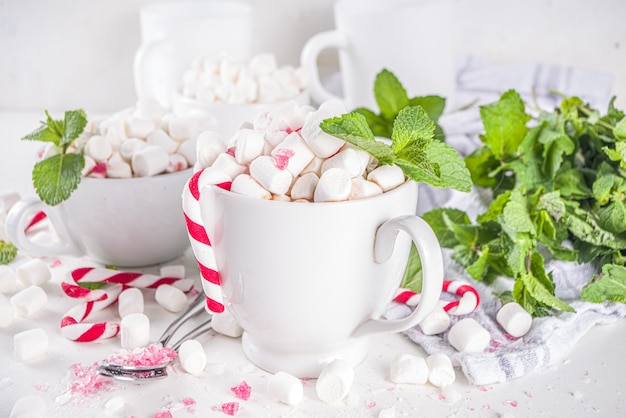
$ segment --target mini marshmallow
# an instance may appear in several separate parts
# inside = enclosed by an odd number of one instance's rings
[[[132,178],[132,171],[131,167],[122,157],[118,152],[114,152],[107,162],[107,169],[106,171],[107,177],[114,178]]]
[[[382,165],[371,171],[367,176],[367,180],[371,181],[379,185],[384,192],[391,190],[399,186],[405,182],[404,174],[401,168],[395,165]]]
[[[188,166],[192,166],[196,163],[197,159],[197,153],[196,148],[197,140],[193,139],[188,140],[184,141],[178,146],[177,153],[185,158]]]
[[[338,168],[332,168],[327,170],[321,175],[314,193],[314,202],[330,202],[347,200],[350,194],[352,182],[349,174],[345,170]]]
[[[119,294],[118,299],[118,312],[121,318],[134,313],[144,313],[144,299],[143,294],[139,288],[130,287],[124,290]]]
[[[154,120],[162,117],[165,112],[161,105],[156,99],[152,98],[142,98],[137,101],[135,110],[134,115],[139,118],[149,118]]]
[[[178,143],[173,139],[163,130],[159,128],[160,129],[154,129],[146,138],[146,143],[148,146],[152,145],[161,147],[169,154],[175,152],[178,147]]]
[[[183,156],[177,153],[169,154],[169,159],[167,169],[166,167],[166,172],[170,173],[184,170],[189,167],[187,159]]]
[[[156,126],[154,120],[147,118],[143,118],[133,117],[127,121],[127,134],[129,138],[146,138],[151,132],[155,130]]]
[[[193,338],[182,343],[178,351],[179,360],[181,365],[186,372],[195,375],[199,374],[205,368],[207,361],[207,357],[202,344]]]
[[[13,340],[13,350],[15,359],[22,362],[26,362],[41,356],[47,353],[49,344],[48,334],[41,328],[34,328],[32,329],[15,334]]]
[[[95,135],[90,137],[85,146],[84,153],[94,159],[97,162],[103,162],[107,160],[111,155],[113,151],[112,145],[110,140],[100,135]]]
[[[410,354],[400,354],[393,359],[390,365],[390,380],[395,383],[418,384],[425,384],[428,379],[428,367],[424,358]]]
[[[433,335],[441,333],[448,329],[450,325],[451,319],[449,315],[442,307],[438,306],[432,310],[418,325],[420,329],[424,335]]]
[[[519,304],[515,302],[509,302],[502,306],[498,311],[496,315],[496,320],[509,335],[518,338],[527,334],[532,325],[532,316]]]
[[[155,145],[150,145],[134,153],[131,160],[132,168],[135,174],[140,177],[151,176],[159,174],[165,171],[168,165],[169,160],[169,156],[166,150],[159,146]]]
[[[81,172],[81,176],[86,176],[90,175],[90,174],[96,165],[96,163],[94,159],[87,155],[84,155],[85,164]]]
[[[282,170],[277,167],[274,158],[267,156],[261,156],[253,160],[249,168],[250,172],[250,176],[271,193],[276,194],[284,194],[288,191],[293,179],[292,174],[287,170]]]
[[[14,311],[9,299],[5,295],[0,294],[0,328],[4,328],[9,326],[12,322],[15,316]]]
[[[211,325],[214,330],[219,333],[230,337],[235,338],[241,337],[243,333],[243,329],[239,325],[235,319],[229,312],[225,310],[221,313],[212,315]]]
[[[334,403],[343,399],[348,395],[354,380],[354,370],[350,363],[342,359],[336,359],[323,368],[316,382],[316,393],[321,400],[327,403]]]
[[[125,404],[125,400],[123,396],[117,395],[119,396],[114,396],[105,402],[104,406],[107,411],[113,412],[117,412],[121,410],[124,406]]]
[[[243,165],[246,164],[250,164],[253,160],[262,155],[266,143],[264,132],[251,129],[242,129],[237,132],[234,139],[235,143],[235,158],[238,163]]]
[[[302,170],[301,175],[311,172],[316,174],[316,175],[320,176],[322,171],[321,169],[322,165],[325,160],[321,158],[317,157],[314,157],[308,165]]]
[[[351,190],[349,195],[348,200],[352,200],[375,196],[383,193],[382,189],[375,183],[368,181],[361,177],[355,177],[351,179]]]
[[[480,325],[477,321],[472,318],[463,318],[455,323],[450,329],[448,333],[448,342],[456,349],[460,352],[482,352],[489,344],[491,337],[488,331]]]
[[[144,140],[137,138],[130,138],[125,141],[120,145],[119,152],[122,158],[130,162],[135,152],[144,148],[148,145]]]
[[[279,101],[283,98],[281,85],[273,78],[268,76],[263,75],[258,78],[258,103],[270,103]]]
[[[291,197],[287,195],[272,195],[272,199],[273,201],[290,202],[292,201]]]
[[[199,162],[202,167],[207,167],[212,165],[218,156],[226,151],[226,145],[220,134],[214,131],[205,131],[198,136],[196,140],[196,161]]]
[[[222,171],[232,179],[234,179],[239,175],[244,173],[247,171],[247,167],[243,165],[237,164],[235,157],[227,153],[220,153],[217,157],[211,166],[219,169]]]
[[[296,178],[311,161],[314,157],[314,154],[304,141],[302,139],[298,133],[292,132],[272,150],[271,155],[274,156],[279,153],[284,153],[284,150],[292,151],[292,155],[289,159],[286,169]]]
[[[345,170],[351,178],[362,176],[365,170],[366,165],[362,161],[357,152],[351,148],[346,148],[326,160],[322,163],[322,173],[331,168],[340,168]]]
[[[267,387],[269,395],[273,398],[281,402],[292,406],[297,404],[302,400],[304,391],[302,381],[294,376],[285,372],[279,371],[268,379]]]
[[[293,200],[299,199],[303,199],[311,201],[313,200],[315,190],[317,185],[319,181],[319,177],[313,172],[309,172],[298,177],[294,183],[291,189],[290,195]]]
[[[231,185],[231,192],[253,197],[255,197],[268,200],[272,199],[272,194],[248,174],[241,174],[234,179]]]
[[[269,125],[267,129],[272,132],[277,131],[283,131],[288,134],[298,131],[304,124],[307,114],[297,102],[291,100],[283,104],[279,105],[270,111],[268,115],[269,121]]]
[[[445,353],[436,353],[426,357],[426,362],[428,369],[428,379],[430,383],[437,387],[442,388],[451,384],[454,382],[456,375],[450,358]]]
[[[32,318],[38,313],[47,305],[48,299],[46,292],[41,287],[32,285],[20,291],[11,297],[10,301],[16,315],[17,316],[25,318]]]
[[[288,136],[288,133],[284,131],[277,131],[275,132],[266,132],[265,134],[265,138],[267,145],[271,147],[270,151],[281,142]],[[266,153],[269,154],[269,152]]]
[[[125,349],[133,349],[147,346],[150,342],[150,320],[144,313],[130,313],[121,319],[120,324],[121,346]]]
[[[344,146],[345,141],[328,134],[321,130],[320,124],[323,120],[340,115],[347,112],[343,103],[339,100],[328,100],[320,105],[319,110],[309,113],[307,117],[300,133],[307,144],[313,151],[317,157],[323,158],[327,158],[338,152]]]
[[[278,67],[276,59],[274,55],[270,53],[263,53],[255,56],[251,58],[248,67],[253,74],[258,75],[269,75],[273,73]]]
[[[182,279],[186,277],[186,273],[185,266],[181,264],[175,264],[171,265],[167,265],[160,267],[159,272],[160,276],[165,277],[172,277]]]
[[[42,397],[35,395],[28,395],[17,400],[13,406],[9,415],[9,418],[44,418],[46,415],[46,405],[44,400]]]
[[[21,281],[24,286],[30,286],[32,285],[39,286],[49,281],[51,277],[50,271],[46,263],[42,259],[34,258],[16,268],[16,277]]]
[[[198,128],[198,122],[192,118],[188,117],[173,117],[169,120],[168,127],[169,136],[176,141],[181,141],[192,138],[196,135]]]
[[[187,302],[187,298],[183,291],[171,285],[167,284],[162,285],[158,286],[155,292],[155,299],[160,306],[167,310],[171,312],[179,312],[186,306]]]

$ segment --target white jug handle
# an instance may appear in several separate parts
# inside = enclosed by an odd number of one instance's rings
[[[310,77],[309,90],[312,99],[319,104],[331,99],[337,99],[338,97],[327,90],[321,82],[317,60],[321,52],[326,49],[332,48],[341,49],[347,47],[347,40],[343,33],[335,30],[318,33],[310,38],[305,44],[302,50],[300,59],[301,66]]]
[[[429,225],[421,217],[408,215],[395,218],[388,221],[381,225],[377,231],[374,247],[374,258],[377,263],[382,263],[389,259],[393,252],[394,243],[399,231],[403,231],[407,233],[415,244],[422,264],[422,288],[420,301],[416,309],[407,317],[396,320],[370,319],[360,325],[354,332],[354,337],[377,333],[391,333],[400,332],[419,324],[435,307],[439,299],[442,290],[444,271],[442,253],[438,239]]]
[[[31,197],[20,200],[12,207],[7,215],[5,222],[5,228],[8,239],[12,243],[19,249],[35,256],[54,256],[63,255],[80,256],[85,254],[71,238],[63,222],[57,215],[55,211],[35,197]],[[26,230],[33,217],[40,211],[45,212],[47,217],[58,236],[58,241],[45,244],[39,243],[30,239],[26,234]]]
[[[166,38],[146,43],[141,45],[135,53],[133,64],[133,73],[136,95],[138,99],[154,98],[165,108],[171,107],[171,96],[173,92],[164,90],[159,88],[158,84],[162,84],[166,89],[169,86],[174,86],[177,80],[172,80],[172,74],[167,74],[165,77],[157,78],[149,76],[155,74],[154,68],[155,68],[154,58],[159,52],[165,48],[166,44],[174,42],[170,39]]]

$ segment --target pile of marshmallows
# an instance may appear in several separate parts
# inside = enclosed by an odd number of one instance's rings
[[[307,85],[307,78],[304,71],[300,67],[284,66],[279,67],[274,55],[269,53],[255,55],[248,63],[226,57],[216,60],[206,58],[195,60],[191,68],[184,73],[180,92],[185,97],[197,100],[204,103],[225,103],[232,104],[255,103],[272,103],[291,99],[303,92]]]
[[[102,120],[90,120],[82,135],[75,141],[69,152],[84,153],[85,161],[83,176],[117,178],[144,177],[183,170],[194,165],[196,152],[195,139],[203,130],[214,127],[209,119],[178,116],[166,110],[154,98],[139,99],[135,106],[120,111]],[[60,151],[52,144],[47,147],[42,157],[46,158]]]
[[[405,175],[399,167],[387,165],[378,166],[378,161],[368,153],[322,131],[319,125],[325,119],[341,115],[348,111],[340,100],[330,100],[320,105],[317,110],[309,106],[300,106],[292,100],[268,112],[258,115],[253,122],[244,123],[229,141],[225,141],[218,133],[210,131],[203,132],[197,139],[197,160],[194,171],[210,167],[215,183],[232,181],[231,192],[268,200],[303,202],[330,202],[350,200],[374,196],[395,188],[405,182]]]

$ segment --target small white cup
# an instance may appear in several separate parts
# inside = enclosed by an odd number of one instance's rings
[[[149,177],[122,179],[110,179],[84,178],[69,199],[54,207],[50,207],[35,197],[25,198],[15,204],[8,213],[5,224],[8,239],[21,250],[36,256],[56,256],[61,255],[88,256],[96,262],[126,267],[148,266],[172,260],[183,253],[189,245],[180,199],[180,194],[192,170]],[[59,237],[58,241],[47,243],[39,243],[30,239],[25,230],[33,215],[40,211],[45,211]]]
[[[171,104],[171,96],[177,87],[185,70],[190,67],[194,59],[200,57],[218,58],[223,55],[241,59],[250,58],[252,49],[252,9],[249,4],[234,0],[214,0],[212,1],[175,1],[151,4],[140,9],[140,23],[142,43],[135,56],[134,63],[134,75],[135,87],[138,98],[155,98],[164,107],[169,108]]]
[[[339,0],[334,7],[336,29],[317,34],[307,41],[301,53],[301,65],[311,76],[309,88],[313,101],[321,103],[335,96],[324,87],[320,79],[317,58],[324,49],[338,49],[344,100],[349,109],[363,106],[372,109],[377,109],[373,90],[376,74],[385,68],[393,73],[402,83],[410,97],[434,94],[445,97],[450,105],[455,87],[454,60],[452,46],[452,32],[449,0]]]
[[[212,243],[219,272],[225,306],[243,329],[242,343],[245,354],[256,365],[272,373],[283,371],[299,377],[317,377],[325,365],[336,358],[341,358],[356,366],[367,355],[369,335],[383,332],[399,332],[417,324],[436,306],[442,288],[443,266],[441,250],[435,234],[425,221],[415,215],[418,191],[416,182],[410,181],[396,189],[374,197],[342,202],[322,203],[302,203],[271,201],[249,197],[226,191],[214,186],[203,187],[199,196],[202,221]],[[399,320],[380,319],[398,287],[406,267],[411,241],[416,244],[423,264],[423,291],[419,306],[410,316]]]

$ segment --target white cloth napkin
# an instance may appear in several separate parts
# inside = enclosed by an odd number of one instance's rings
[[[455,365],[459,365],[471,384],[480,385],[504,382],[523,376],[560,360],[593,325],[615,322],[626,316],[626,305],[618,303],[593,304],[579,300],[580,290],[597,269],[593,266],[553,260],[546,263],[546,270],[552,272],[556,287],[556,296],[570,303],[576,312],[534,319],[531,331],[523,338],[513,339],[505,334],[494,318],[501,304],[492,291],[510,290],[512,283],[511,279],[499,278],[491,288],[475,281],[465,273],[463,269],[451,259],[449,250],[444,250],[446,279],[466,281],[475,287],[481,296],[481,303],[478,309],[469,315],[489,331],[492,337],[490,346],[482,353],[459,353],[447,342],[447,332],[433,336],[423,335],[417,326],[406,331],[406,335],[428,353],[443,352],[451,357]],[[566,95],[576,95],[604,113],[611,98],[612,76],[577,68],[546,65],[535,63],[508,65],[495,65],[473,57],[463,57],[458,68],[455,108],[442,116],[440,123],[446,132],[447,142],[465,156],[481,145],[477,135],[483,132],[478,106],[495,102],[503,92],[509,89],[516,89],[526,102],[550,111],[559,105],[561,99],[550,90],[556,90]],[[420,185],[418,215],[435,207],[451,207],[465,210],[472,220],[486,208],[489,197],[484,191],[475,190],[468,194]],[[393,302],[386,312],[387,318],[393,319],[409,315],[411,307]],[[452,323],[466,316],[452,316]],[[444,293],[441,298],[453,298]]]

